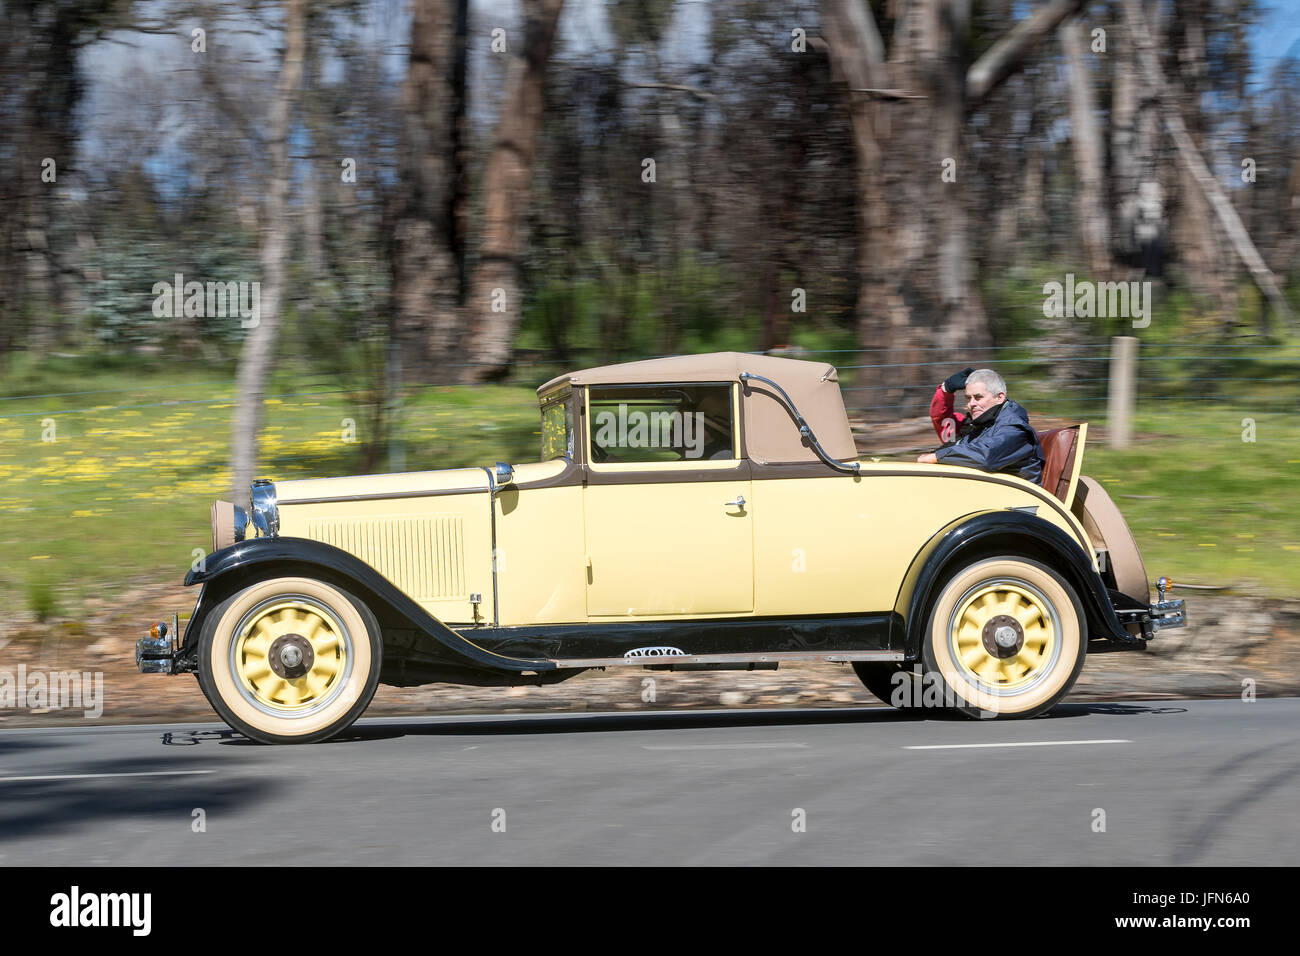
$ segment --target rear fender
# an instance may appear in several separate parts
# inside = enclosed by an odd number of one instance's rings
[[[1138,546],[1123,516],[1101,484],[1090,477],[1083,476],[1072,508],[1094,545],[1105,549],[1109,570],[1115,589],[1145,608],[1150,599],[1150,586]]]
[[[935,534],[914,558],[898,594],[895,610],[901,633],[891,635],[891,649],[903,649],[908,660],[918,659],[929,611],[947,579],[956,569],[997,554],[1032,558],[1060,573],[1075,589],[1083,603],[1090,638],[1106,638],[1122,644],[1144,646],[1145,642],[1130,635],[1119,621],[1103,581],[1086,552],[1062,528],[1034,515],[1006,510],[972,513],[959,517]]]

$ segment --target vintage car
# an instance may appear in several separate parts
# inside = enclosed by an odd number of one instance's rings
[[[240,733],[267,743],[311,742],[340,733],[365,710],[380,682],[402,686],[439,682],[505,686],[555,683],[592,668],[771,669],[793,661],[851,664],[871,693],[900,708],[936,704],[971,716],[1030,717],[1048,710],[1071,689],[1088,652],[1143,648],[1157,629],[1183,623],[1183,601],[1151,599],[1141,556],[1123,519],[1102,486],[1081,474],[1086,424],[1041,434],[1047,462],[1041,484],[962,467],[858,459],[834,366],[762,355],[717,353],[634,362],[565,374],[540,386],[541,462],[411,473],[253,483],[250,514],[224,501],[212,507],[213,551],[184,581],[202,586],[184,635],[160,623],[137,645],[137,666],[149,673],[193,673],[217,713]]]

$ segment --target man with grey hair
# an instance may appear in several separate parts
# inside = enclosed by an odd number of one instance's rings
[[[931,402],[930,413],[936,431],[945,444],[934,452],[918,456],[917,462],[968,466],[991,472],[1013,473],[1033,483],[1040,483],[1045,459],[1036,433],[1029,423],[1026,409],[1007,397],[1004,379],[992,370],[969,367],[951,376],[939,385]],[[968,414],[953,412],[953,392],[965,388]]]

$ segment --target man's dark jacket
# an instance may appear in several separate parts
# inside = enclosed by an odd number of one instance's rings
[[[939,449],[935,453],[937,460],[943,464],[968,466],[991,472],[1008,472],[1039,484],[1045,459],[1036,432],[1030,427],[1026,411],[1014,401],[1008,399],[975,418],[961,424],[961,436],[957,442]]]

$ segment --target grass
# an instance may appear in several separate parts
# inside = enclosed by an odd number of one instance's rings
[[[1274,596],[1293,597],[1300,593],[1300,522],[1295,509],[1300,496],[1300,423],[1293,414],[1212,405],[1208,408],[1190,404],[1136,416],[1136,433],[1160,436],[1140,439],[1123,452],[1092,443],[1085,452],[1083,472],[1100,481],[1121,509],[1136,537],[1150,578],[1165,573],[1176,582],[1257,587]],[[1255,420],[1254,441],[1244,441],[1243,417]]]
[[[228,461],[233,392],[230,369],[192,370],[59,360],[39,365],[13,366],[0,382],[0,619],[77,613],[87,598],[115,592],[131,580],[179,581],[196,554],[210,547],[208,510],[212,499],[228,495]],[[1229,398],[1141,397],[1135,427],[1141,439],[1124,452],[1090,442],[1083,471],[1103,482],[1130,522],[1152,577],[1160,573],[1188,583],[1254,585],[1277,597],[1300,593],[1300,424],[1294,414],[1300,385],[1254,384],[1248,379],[1285,378],[1295,366],[1295,352],[1278,352],[1250,369]],[[406,405],[402,429],[408,471],[538,459],[540,423],[532,387],[517,385],[420,389]],[[278,479],[361,473],[362,445],[342,441],[345,417],[364,427],[365,417],[328,381],[285,377],[274,381],[267,404],[259,473]],[[1080,406],[1078,418],[1104,424],[1103,407]],[[1245,418],[1254,419],[1255,441],[1242,441]]]
[[[56,606],[74,614],[87,598],[115,590],[132,578],[180,579],[197,551],[211,548],[208,510],[213,499],[229,495],[229,446],[234,386],[210,374],[191,384],[194,375],[161,369],[149,375],[126,376],[119,370],[82,369],[73,377],[65,365],[54,379],[29,374],[0,382],[0,620],[52,613]],[[541,432],[532,388],[494,385],[470,388],[430,388],[416,392],[405,405],[403,426],[407,470],[450,468],[502,460],[536,460]],[[266,405],[266,424],[260,439],[260,473],[278,479],[350,474],[362,471],[362,444],[343,441],[345,418],[364,428],[365,417],[328,383],[285,379],[275,382]],[[39,386],[54,398],[23,398]]]

